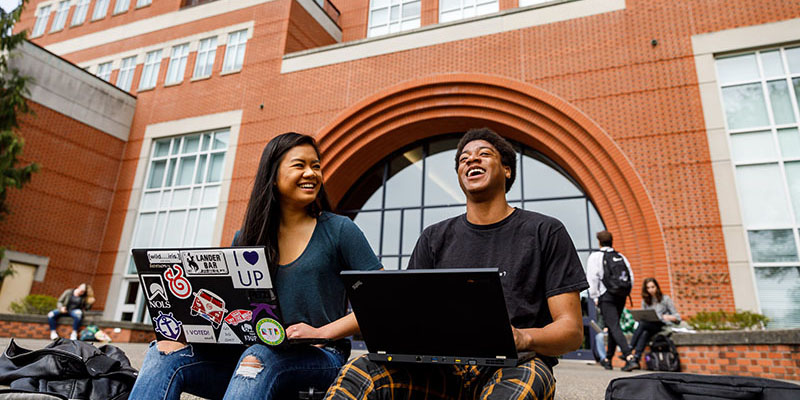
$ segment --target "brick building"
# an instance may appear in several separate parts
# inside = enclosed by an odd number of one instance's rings
[[[403,267],[421,228],[464,210],[453,169],[454,135],[472,127],[489,126],[514,141],[520,153],[520,176],[508,197],[514,205],[556,216],[564,222],[583,260],[597,247],[593,233],[605,227],[615,234],[615,247],[629,257],[637,277],[655,276],[685,315],[702,310],[757,310],[771,316],[774,326],[800,327],[800,236],[800,143],[798,97],[800,90],[800,10],[795,1],[497,0],[113,0],[33,0],[15,29],[30,29],[33,43],[135,96],[135,110],[126,134],[114,136],[87,128],[69,138],[75,152],[58,140],[57,120],[43,114],[30,120],[26,158],[40,162],[44,168],[27,190],[11,196],[16,218],[0,224],[0,232],[21,255],[50,257],[45,276],[31,290],[55,294],[68,285],[90,279],[108,319],[144,320],[142,294],[128,255],[131,247],[223,245],[229,243],[241,223],[261,149],[272,136],[289,130],[315,134],[321,146],[327,190],[338,210],[355,218],[388,269]],[[100,189],[96,193],[67,179],[70,171]],[[42,209],[57,209],[64,221],[42,217]],[[86,153],[102,155],[103,162],[86,166]]]

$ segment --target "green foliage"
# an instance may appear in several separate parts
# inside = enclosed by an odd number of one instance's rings
[[[738,311],[733,313],[729,313],[722,310],[717,311],[707,311],[699,312],[686,321],[696,330],[747,330],[764,329],[769,322],[769,318],[761,314],[755,313],[748,311]]]
[[[46,295],[39,295],[33,294],[27,296],[18,302],[13,302],[9,305],[12,311],[17,314],[28,314],[45,315],[52,310],[56,308],[57,304],[57,299],[54,297]]]
[[[19,7],[8,13],[0,8],[0,219],[10,212],[5,202],[10,187],[20,189],[30,180],[32,173],[38,171],[38,165],[34,163],[20,167],[18,158],[22,153],[24,142],[14,131],[19,128],[18,113],[30,113],[25,96],[28,92],[26,85],[32,78],[24,76],[15,68],[10,68],[9,59],[15,55],[14,50],[26,40],[27,33],[24,31],[14,34],[12,30],[14,25],[19,19],[27,0],[23,0]]]

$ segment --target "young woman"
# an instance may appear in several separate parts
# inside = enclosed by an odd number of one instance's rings
[[[631,340],[631,344],[634,348],[635,354],[629,357],[622,371],[629,371],[640,368],[639,363],[643,351],[650,339],[662,329],[666,325],[676,325],[680,323],[680,316],[670,298],[662,293],[659,285],[655,278],[647,278],[643,281],[642,298],[642,309],[655,309],[660,321],[657,322],[639,321],[639,325],[635,331]]]
[[[332,214],[324,189],[319,152],[312,137],[295,133],[285,133],[271,140],[263,151],[242,227],[234,239],[234,244],[244,246],[265,246],[283,317],[287,324],[286,333],[288,338],[330,338],[332,342],[324,347],[307,345],[278,348],[256,345],[244,349],[223,345],[204,346],[163,341],[151,345],[130,399],[178,399],[183,391],[207,398],[241,398],[278,399],[297,398],[298,391],[313,387],[321,391],[329,386],[340,368],[349,357],[351,343],[344,338],[358,332],[355,316],[346,313],[345,289],[337,274],[344,269],[378,269],[383,268],[359,228],[348,218]]]
[[[70,315],[73,319],[73,329],[70,335],[70,340],[76,340],[78,331],[82,323],[83,313],[93,304],[95,300],[91,286],[85,283],[81,283],[78,287],[65,290],[58,299],[57,304],[57,308],[48,313],[48,321],[50,328],[50,339],[54,340],[58,338],[57,327],[57,321],[60,316],[65,315]]]

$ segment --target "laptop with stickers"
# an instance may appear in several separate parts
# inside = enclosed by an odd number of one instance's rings
[[[517,353],[497,268],[475,268],[468,269],[405,270],[389,271],[342,271],[341,275],[368,351],[368,358],[373,361],[496,366],[516,366],[520,358]],[[527,359],[534,354],[525,354]]]
[[[229,247],[225,248],[159,249],[133,249],[132,254],[157,340],[169,340],[187,343],[210,343],[252,345],[258,343],[274,346],[296,343],[325,343],[326,339],[313,339],[287,340],[276,291],[271,280],[263,247]]]

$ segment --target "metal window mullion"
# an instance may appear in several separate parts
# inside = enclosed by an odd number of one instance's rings
[[[522,145],[520,143],[519,158],[519,167],[518,176],[520,188],[520,205],[523,210],[525,209],[525,198],[524,175],[524,153]]]
[[[421,234],[424,228],[424,217],[426,205],[425,201],[426,171],[426,161],[429,151],[429,147],[427,142],[422,147],[422,155],[421,159],[422,163],[421,179],[422,179],[420,198],[420,223],[419,234]],[[399,250],[402,251],[402,249]]]
[[[383,185],[381,204],[380,218],[379,241],[378,247],[379,247],[379,258],[382,262],[383,250],[383,239],[385,226],[384,222],[385,214],[386,197],[388,176],[390,161],[392,160],[387,160],[384,165],[383,178]]]
[[[788,61],[785,55],[785,49],[781,48],[779,53],[781,56],[782,65],[786,74],[786,79],[788,87],[790,100],[792,107],[795,119],[794,125],[797,126],[800,122],[800,107],[798,107],[797,96],[793,83],[793,79],[790,73],[788,66]]]

